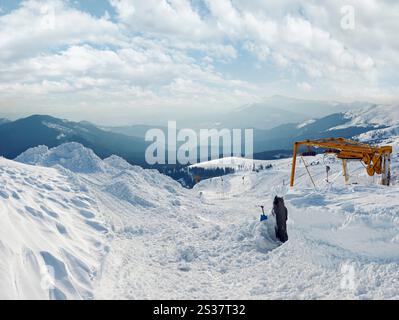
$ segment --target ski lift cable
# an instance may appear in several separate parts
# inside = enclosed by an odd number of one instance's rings
[[[303,162],[307,172],[310,178],[312,183],[314,186],[315,190],[317,189],[316,185],[312,176],[308,168],[308,166],[303,157],[302,155],[301,158]]]

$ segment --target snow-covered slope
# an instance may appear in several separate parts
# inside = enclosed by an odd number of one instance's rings
[[[161,231],[168,223],[159,217],[165,216],[191,223],[189,214],[186,218],[180,218],[173,212],[175,208],[181,208],[179,198],[187,198],[187,190],[183,189],[178,183],[154,170],[147,170],[133,166],[115,155],[102,161],[90,150],[77,143],[67,143],[51,149],[42,146],[28,150],[13,161],[0,158],[0,175],[1,179],[0,196],[0,253],[4,258],[0,263],[1,277],[0,298],[37,299],[90,299],[100,295],[94,288],[99,286],[97,280],[102,278],[103,269],[107,268],[106,257],[113,255],[114,251],[108,252],[110,244],[118,242],[118,234],[128,238],[136,233]],[[116,271],[103,278],[119,275]],[[112,260],[112,267],[116,266]]]
[[[230,277],[240,284],[246,283],[247,291],[241,295],[247,298],[307,299],[322,298],[344,299],[351,298],[365,299],[382,298],[399,299],[398,281],[399,277],[399,215],[398,184],[389,188],[377,185],[377,180],[367,177],[362,166],[356,163],[350,163],[351,182],[357,184],[346,186],[343,181],[341,163],[318,155],[313,161],[310,171],[316,183],[316,191],[302,163],[298,168],[296,187],[289,191],[287,185],[291,161],[283,160],[273,161],[273,169],[256,173],[250,171],[204,181],[196,186],[195,190],[200,193],[205,202],[229,207],[229,215],[225,218],[231,221],[242,221],[245,215],[253,216],[257,210],[255,206],[264,205],[270,208],[274,195],[285,196],[290,217],[288,226],[290,241],[267,254],[265,260],[255,261],[251,260],[241,271],[235,270],[223,279]],[[325,163],[332,168],[329,184],[325,180]],[[396,179],[398,165],[395,153],[394,171]],[[345,281],[349,273],[349,286]]]
[[[358,110],[349,111],[345,113],[345,118],[347,118],[348,122],[341,126],[332,128],[330,130],[344,129],[350,127],[361,127],[374,128],[354,138],[371,143],[382,143],[395,144],[399,135],[399,105],[381,105],[379,106],[374,106],[365,108]]]
[[[318,187],[315,191],[303,166],[299,165],[297,184],[291,191],[286,187],[290,169],[290,159],[264,162],[274,166],[269,170],[252,173],[251,166],[235,174],[203,181],[192,190],[185,189],[173,180],[154,171],[132,166],[115,156],[102,160],[80,145],[67,144],[54,149],[41,148],[29,151],[17,159],[34,165],[0,159],[0,256],[0,298],[139,299],[177,299],[181,298],[256,299],[349,299],[399,299],[399,218],[398,184],[389,188],[380,186],[364,174],[364,168],[354,163],[350,165],[352,185],[344,186],[340,164],[329,158],[316,157],[310,169]],[[269,212],[275,194],[284,195],[289,212],[288,232],[290,239],[285,245],[275,239],[273,219],[259,223],[260,204]],[[325,162],[332,167],[330,183],[325,182]],[[396,153],[393,162],[395,176],[398,169],[398,159]]]
[[[92,284],[94,279],[98,274],[101,258],[106,252],[105,241],[108,230],[104,223],[104,217],[99,213],[96,202],[85,184],[77,177],[66,172],[54,169],[31,166],[0,158],[0,256],[0,299],[49,299],[77,298],[87,299],[93,297]]]
[[[345,125],[349,127],[352,126],[366,126],[370,125],[379,126],[397,126],[399,123],[399,105],[382,105],[378,106],[374,106],[368,107],[361,109],[349,111],[345,113],[346,117],[351,121]]]
[[[259,160],[254,160],[237,157],[225,157],[227,158],[216,159],[196,164],[190,166],[190,168],[202,168],[206,169],[225,168],[232,168],[236,170],[245,170],[243,171],[253,170],[254,166],[256,168],[260,166],[265,164],[265,161]]]

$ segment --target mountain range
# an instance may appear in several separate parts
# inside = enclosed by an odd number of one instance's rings
[[[66,142],[77,142],[93,150],[100,158],[105,158],[115,154],[127,160],[128,162],[146,167],[145,156],[145,151],[150,142],[146,142],[144,138],[146,132],[153,127],[139,125],[127,127],[99,127],[86,121],[74,122],[45,115],[36,115],[14,121],[4,120],[0,122],[0,155],[12,159],[28,149],[40,145],[45,145],[51,148]],[[396,130],[399,123],[397,106],[379,106],[369,105],[361,109],[357,108],[350,111],[335,113],[320,118],[308,119],[302,122],[281,124],[269,129],[254,129],[254,158],[265,160],[289,156],[291,152],[293,141],[334,137],[353,138],[358,136],[371,137],[389,135],[390,130]],[[241,123],[242,127],[250,127],[251,120],[243,118]],[[166,132],[167,127],[157,127]],[[230,120],[229,117],[226,121],[226,128]],[[312,106],[307,109],[312,110]]]
[[[243,123],[247,127],[261,129],[270,129],[282,124],[302,122],[311,119],[315,119],[322,118],[331,114],[344,112],[362,107],[370,106],[373,104],[359,102],[347,103],[328,101],[305,100],[276,95],[268,98],[264,98],[261,102],[246,105],[228,114],[223,121],[224,125],[229,128],[242,128]]]
[[[117,154],[131,162],[141,164],[144,162],[144,153],[147,145],[142,139],[105,131],[87,122],[74,122],[56,118],[45,115],[34,115],[29,117],[21,119],[11,122],[7,122],[0,125],[0,155],[10,159],[14,158],[29,148],[41,145],[45,145],[49,147],[54,147],[67,142],[78,142],[87,147],[92,149],[96,154],[102,158],[108,157],[113,154]]]
[[[333,101],[310,100],[300,99],[277,95],[271,97],[267,97],[257,102],[244,105],[231,111],[226,112],[214,113],[185,119],[183,123],[177,123],[178,127],[186,126],[193,129],[206,128],[230,128],[228,129],[239,128],[270,129],[283,124],[303,122],[312,119],[318,119],[336,113],[340,113],[361,108],[370,107],[375,104],[364,102],[354,102],[348,103]]]
[[[232,129],[237,128],[271,129],[282,124],[303,122],[309,120],[322,118],[335,113],[340,113],[361,108],[374,106],[374,103],[364,102],[343,102],[333,101],[311,100],[293,98],[279,95],[266,97],[256,102],[246,104],[234,109],[227,111],[211,111],[206,112],[207,106],[204,107],[200,114],[183,114],[175,115],[171,113],[160,112],[154,113],[153,119],[143,123],[137,122],[130,125],[113,127],[103,127],[103,129],[134,136],[143,135],[143,130],[150,126],[165,127],[170,120],[176,120],[178,128],[190,128],[196,130],[210,128],[214,128],[218,129],[225,128]]]

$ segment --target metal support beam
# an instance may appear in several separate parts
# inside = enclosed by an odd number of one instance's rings
[[[345,183],[348,184],[349,180],[348,171],[347,160],[345,159],[342,160],[343,166],[343,175],[345,179]]]
[[[382,163],[382,166],[381,185],[386,186],[387,184],[387,158],[385,154],[383,154],[381,159]]]
[[[338,158],[343,160],[343,171],[346,183],[349,183],[348,168],[347,160],[359,160],[365,165],[367,172],[370,176],[374,176],[376,172],[384,174],[383,181],[383,185],[389,185],[391,176],[391,166],[390,159],[392,152],[392,146],[375,146],[341,138],[328,138],[330,139],[308,140],[295,142],[293,154],[293,159],[290,182],[290,186],[293,187],[295,182],[297,155],[301,146],[312,147],[324,149],[326,153],[336,154]]]
[[[293,156],[293,160],[291,172],[290,186],[293,187],[295,182],[296,164],[297,160],[298,144],[299,143],[295,143],[294,146]]]
[[[387,181],[387,186],[390,186],[391,182],[391,154],[388,154],[387,158],[388,166]]]

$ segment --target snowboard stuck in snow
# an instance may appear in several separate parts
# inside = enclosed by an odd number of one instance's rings
[[[288,215],[288,211],[284,203],[284,199],[276,196],[273,202],[273,214],[276,218],[276,237],[283,243],[288,241],[287,226]]]
[[[283,243],[288,241],[287,225],[288,215],[288,211],[284,204],[284,199],[276,196],[273,201],[272,215],[275,219],[275,233],[276,237],[279,241]],[[265,213],[263,204],[261,207],[262,211],[260,218],[261,223],[269,220],[269,217]]]

